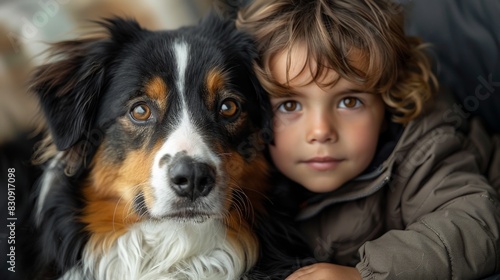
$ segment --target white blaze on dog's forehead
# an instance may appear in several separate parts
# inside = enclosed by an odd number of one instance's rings
[[[180,41],[176,41],[173,45],[178,74],[176,83],[182,103],[181,110],[179,113],[180,119],[176,126],[161,149],[158,154],[162,154],[161,157],[166,154],[173,156],[178,152],[185,151],[188,156],[192,156],[211,164],[217,165],[219,161],[208,145],[204,141],[195,125],[193,124],[191,116],[193,113],[188,108],[186,94],[186,83],[185,76],[189,60],[189,46],[186,42]]]
[[[170,181],[168,171],[169,163],[165,164],[162,160],[166,157],[173,158],[177,153],[182,152],[189,156],[213,166],[217,169],[220,167],[221,161],[208,143],[206,143],[196,126],[192,121],[191,113],[188,108],[185,93],[186,84],[185,75],[189,60],[189,46],[184,42],[177,42],[173,45],[178,74],[176,84],[182,103],[181,109],[179,113],[179,120],[175,125],[156,154],[153,164],[152,173],[152,186],[155,198],[155,203],[150,211],[153,216],[160,216],[168,210],[171,200],[176,196],[169,184]]]
[[[186,107],[185,92],[185,75],[187,67],[189,49],[187,43],[183,42],[174,42],[174,48],[175,58],[177,65],[177,79],[176,83],[182,102],[182,108]]]

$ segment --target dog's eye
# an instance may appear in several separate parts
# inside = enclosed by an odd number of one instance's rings
[[[140,103],[132,107],[132,110],[130,111],[130,115],[135,121],[142,122],[147,121],[151,116],[151,110],[146,104]]]
[[[225,99],[221,104],[219,112],[220,115],[225,118],[231,118],[236,117],[240,110],[238,102],[233,99]]]

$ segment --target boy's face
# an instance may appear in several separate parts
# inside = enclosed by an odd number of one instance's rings
[[[320,193],[335,190],[364,171],[373,159],[376,149],[384,118],[384,104],[379,94],[369,93],[358,85],[342,78],[331,87],[322,87],[318,85],[339,77],[336,71],[330,70],[317,82],[308,83],[311,79],[311,69],[307,66],[301,73],[306,57],[305,49],[299,45],[292,49],[290,70],[289,75],[290,97],[276,98],[271,98],[274,111],[274,145],[270,145],[270,152],[273,160],[278,169],[288,177],[311,191]],[[274,57],[271,62],[271,71],[274,78],[281,84],[286,84],[287,80],[286,74],[287,52],[282,52]]]

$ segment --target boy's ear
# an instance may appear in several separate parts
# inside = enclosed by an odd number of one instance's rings
[[[108,35],[103,38],[81,39],[55,43],[50,50],[50,58],[53,62],[37,67],[30,82],[30,88],[38,97],[53,140],[59,150],[66,150],[76,143],[85,133],[89,133],[92,127],[100,98],[107,89],[108,82],[111,78],[110,68],[112,63],[124,44],[132,41],[139,36],[140,27],[135,21],[116,18],[103,21],[99,24],[106,28]]]

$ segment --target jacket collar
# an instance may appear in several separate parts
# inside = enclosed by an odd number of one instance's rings
[[[296,216],[296,220],[304,220],[313,217],[325,208],[334,204],[356,200],[363,197],[366,197],[376,192],[383,187],[390,181],[391,175],[392,164],[384,164],[377,169],[369,173],[360,176],[334,191],[328,193],[316,194],[311,197],[302,204],[301,209]]]

